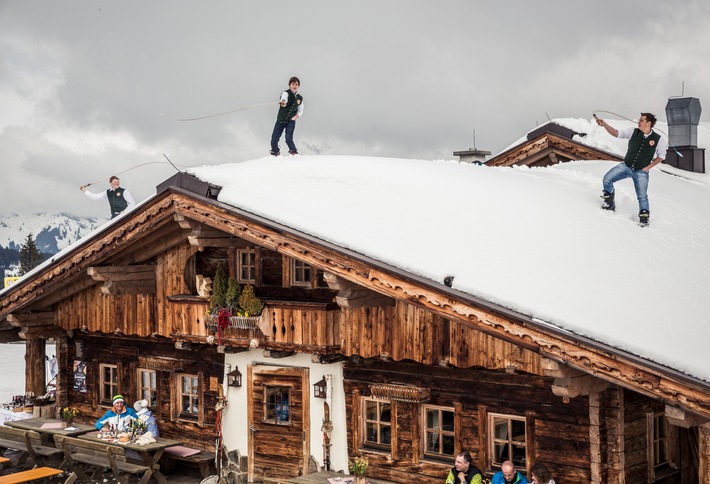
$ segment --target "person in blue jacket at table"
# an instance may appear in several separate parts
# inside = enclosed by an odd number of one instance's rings
[[[501,470],[494,475],[491,481],[491,484],[529,484],[526,478],[516,470],[514,464],[510,461],[504,461],[501,466]]]
[[[106,412],[103,417],[97,420],[95,426],[99,430],[103,430],[128,431],[130,427],[131,422],[138,417],[133,408],[126,408],[124,399],[122,395],[119,394],[114,396],[112,401],[113,405],[112,409]]]

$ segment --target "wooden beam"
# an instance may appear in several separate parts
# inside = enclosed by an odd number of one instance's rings
[[[51,326],[56,325],[56,314],[53,312],[36,312],[32,313],[13,313],[8,315],[7,318],[8,322],[14,327]]]
[[[53,338],[67,337],[67,334],[65,330],[57,326],[52,325],[50,326],[42,326],[22,327],[18,333],[21,338],[25,340],[41,339],[45,340]]]
[[[349,308],[376,307],[390,307],[395,306],[395,299],[378,293],[369,289],[337,276],[329,272],[324,272],[324,280],[328,285],[330,289],[337,290],[336,302],[340,307]]]
[[[151,264],[149,265],[132,265],[110,266],[95,266],[87,268],[87,274],[92,277],[95,281],[128,281],[151,280],[155,280],[156,276],[156,266]]]
[[[677,427],[688,428],[699,426],[710,422],[710,419],[698,416],[697,414],[691,413],[681,408],[670,405],[665,405],[665,415],[669,423]]]
[[[117,296],[143,294],[154,294],[157,290],[155,281],[141,281],[137,282],[129,281],[106,281],[101,288],[101,293],[105,295]]]

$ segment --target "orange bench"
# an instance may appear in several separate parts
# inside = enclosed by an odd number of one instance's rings
[[[0,476],[0,484],[18,484],[36,481],[42,479],[46,482],[46,478],[55,476],[62,474],[62,470],[49,467],[41,467],[30,470],[24,471],[11,474]]]

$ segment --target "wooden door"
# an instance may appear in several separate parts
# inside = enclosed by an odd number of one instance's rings
[[[283,479],[300,476],[306,473],[310,453],[309,444],[310,439],[309,404],[309,372],[307,368],[303,368],[250,365],[248,373],[249,456],[249,482],[261,482],[266,477],[276,477]]]

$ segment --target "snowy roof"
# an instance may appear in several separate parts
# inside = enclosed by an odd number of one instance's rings
[[[516,311],[571,333],[590,338],[710,382],[706,355],[710,336],[710,216],[710,185],[707,175],[691,174],[665,166],[653,170],[650,183],[651,225],[643,229],[636,224],[638,207],[631,181],[617,184],[617,212],[610,213],[600,209],[601,177],[613,164],[607,161],[582,161],[542,168],[477,166],[455,162],[344,156],[298,156],[261,159],[240,163],[201,167],[190,170],[201,179],[223,187],[219,200],[438,283],[453,274],[453,288]],[[574,130],[588,133],[585,143],[623,154],[625,145],[584,120],[561,120]],[[623,127],[623,122],[609,122],[616,127]],[[706,129],[699,140],[708,139]],[[586,127],[569,126],[584,122]]]

